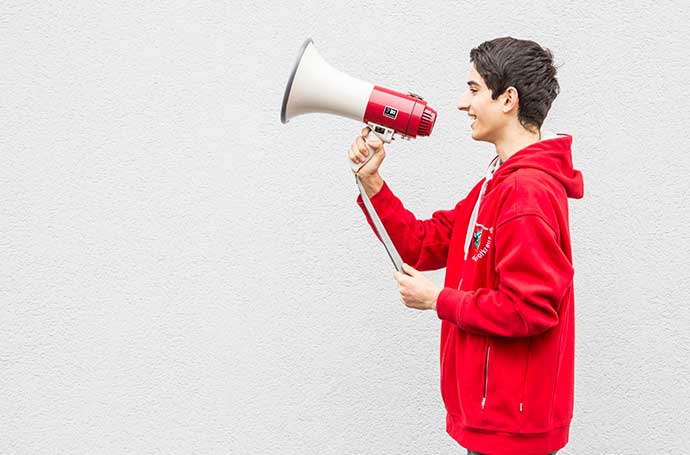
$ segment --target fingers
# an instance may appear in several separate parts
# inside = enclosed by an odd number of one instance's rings
[[[361,163],[365,161],[365,157],[359,150],[359,149],[355,143],[352,143],[348,152],[349,159],[353,162],[357,164]]]
[[[406,263],[403,263],[402,266],[404,272],[411,276],[413,276],[419,273],[418,271],[411,266]]]
[[[361,157],[354,143],[350,146],[348,153],[348,156],[351,161],[356,164],[359,164],[361,161]]]
[[[408,276],[403,273],[396,271],[394,271],[394,279],[397,281],[399,288],[406,285],[409,278]]]
[[[351,161],[357,164],[364,162],[369,154],[369,151],[366,146],[363,138],[357,137],[353,143],[352,143],[348,152],[348,156]]]
[[[358,137],[355,141],[356,146],[358,151],[363,158],[368,156],[369,154],[369,149],[366,147],[364,138]]]
[[[408,290],[405,283],[409,278],[404,274],[397,271],[393,271],[394,277],[398,283],[398,289],[400,293],[400,300],[406,307],[410,308],[411,304],[409,301],[410,298]]]
[[[382,141],[378,138],[372,139],[372,143],[366,143],[366,136],[370,131],[370,127],[365,127],[362,131],[362,135],[355,138],[348,151],[348,157],[354,164],[361,164],[367,161],[372,153],[373,151],[374,155],[371,158],[378,158],[377,165],[373,170],[374,173],[385,156],[385,152]]]

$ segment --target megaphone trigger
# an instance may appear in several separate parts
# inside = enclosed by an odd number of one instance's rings
[[[371,136],[371,133],[375,133],[376,136],[381,139],[381,141],[386,143],[390,143],[396,130],[371,122],[366,123],[371,127],[371,130],[367,140],[369,140]]]

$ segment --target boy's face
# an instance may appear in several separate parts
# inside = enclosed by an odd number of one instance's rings
[[[501,108],[503,100],[503,96],[499,96],[495,101],[491,97],[491,91],[486,85],[483,79],[472,63],[468,79],[468,89],[460,98],[457,106],[459,110],[468,112],[469,116],[474,119],[471,125],[473,140],[495,143],[500,136],[503,129],[506,126],[508,118]]]

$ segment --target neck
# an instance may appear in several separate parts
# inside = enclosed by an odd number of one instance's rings
[[[541,140],[541,134],[539,130],[535,132],[531,132],[527,130],[520,125],[514,126],[504,133],[502,137],[494,143],[496,148],[496,152],[502,162],[504,162],[514,154],[524,148]]]

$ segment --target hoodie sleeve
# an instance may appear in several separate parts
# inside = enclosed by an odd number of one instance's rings
[[[417,220],[414,214],[406,209],[401,202],[392,192],[384,180],[383,188],[370,199],[386,230],[404,262],[421,271],[435,270],[445,267],[448,253],[448,247],[455,218],[455,209],[437,211],[432,214],[432,218],[427,220]],[[357,198],[357,202],[363,211],[370,226],[380,241],[380,237],[376,232],[372,221],[367,212],[361,194]]]
[[[499,280],[498,289],[480,288],[469,292],[446,287],[439,294],[437,302],[438,318],[454,322],[463,330],[474,334],[511,337],[521,337],[537,335],[558,324],[558,310],[562,300],[572,282],[574,271],[570,262],[562,250],[555,232],[540,214],[521,214],[506,220],[495,229],[497,268]]]

